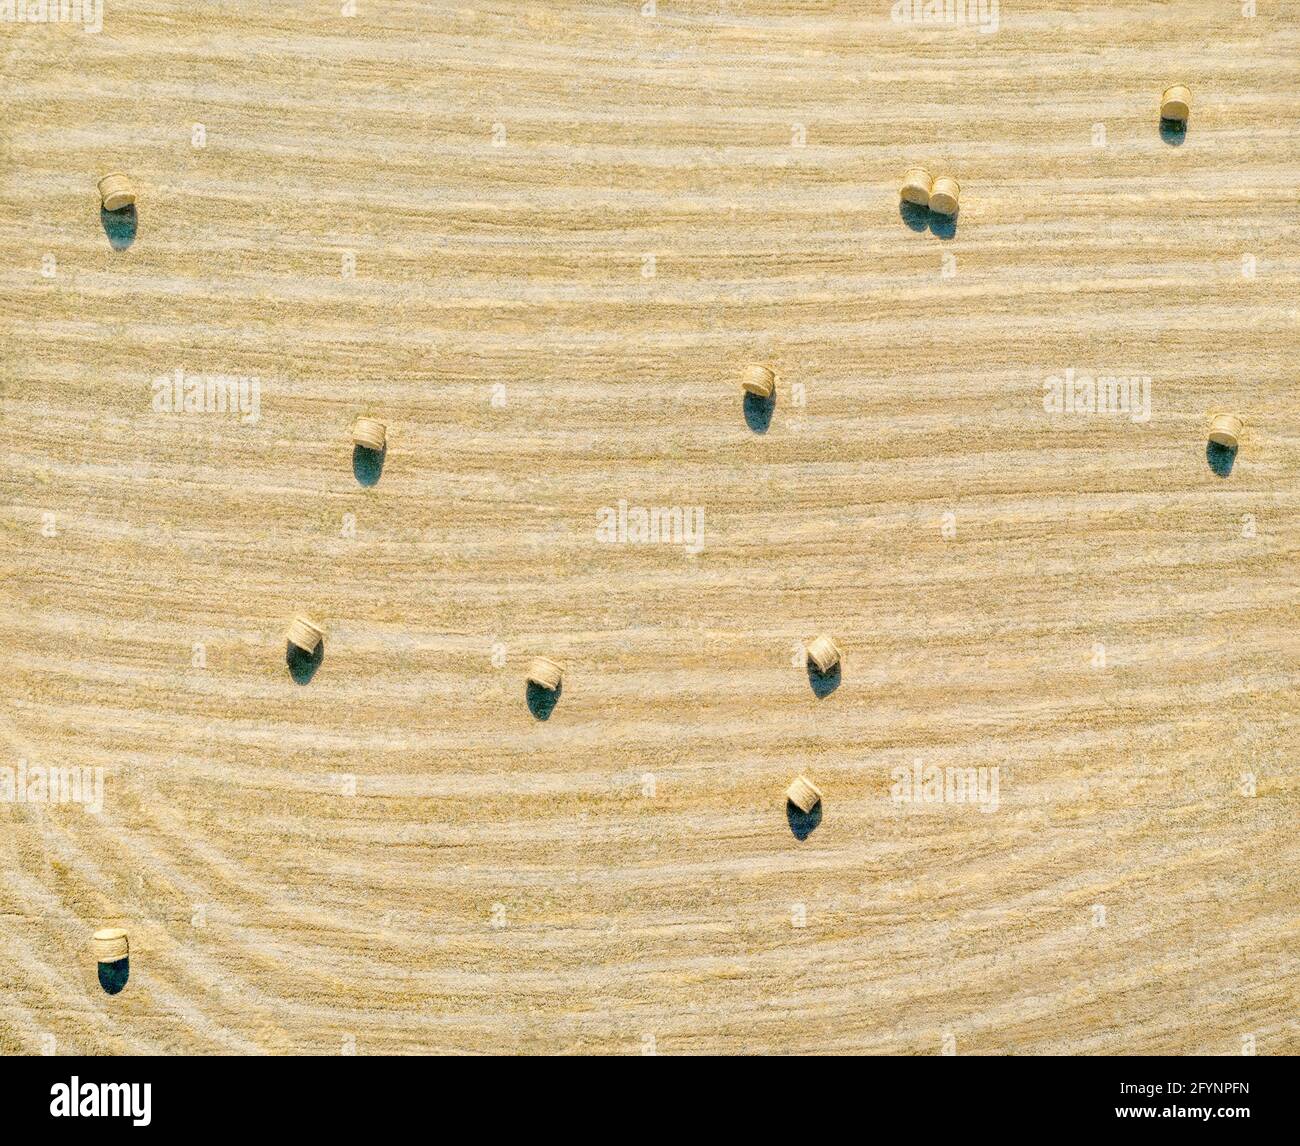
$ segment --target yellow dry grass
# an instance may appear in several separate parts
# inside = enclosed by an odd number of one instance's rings
[[[13,1053],[576,1052],[1179,1053],[1297,1052],[1297,934],[1297,201],[1300,33],[1274,3],[1245,18],[1236,3],[1002,3],[998,32],[896,24],[880,3],[585,3],[337,4],[106,1],[103,31],[3,24],[0,257],[5,468],[0,662],[6,766],[104,768],[104,808],[0,803],[0,1049]],[[1150,376],[1151,420],[1043,412],[1043,383],[1066,370]],[[174,370],[258,377],[261,418],[154,413],[151,381]],[[597,515],[619,503],[703,508],[704,547],[598,543]],[[999,808],[894,802],[892,769],[998,766]],[[904,167],[919,162],[962,181],[955,234],[909,227],[896,200]],[[140,191],[139,236],[115,252],[101,227],[94,184],[108,170],[129,172]],[[283,629],[300,608],[326,622],[325,660],[306,686],[286,671]],[[89,937],[102,925],[130,931],[131,983],[112,998],[98,988]],[[846,652],[840,687],[819,699],[794,661],[798,643],[824,631]],[[350,423],[367,412],[388,423],[388,458],[377,486],[353,477]],[[738,376],[752,360],[780,371],[776,411],[765,434],[746,425]],[[804,770],[825,792],[823,823],[802,843],[791,834],[781,793]],[[1244,444],[1228,477],[1207,465],[1204,428],[1218,407],[1246,418]],[[566,665],[563,695],[547,721],[529,713],[522,677],[535,654]],[[1156,131],[1159,93],[1173,81],[1193,88],[1192,126],[1179,146]]]

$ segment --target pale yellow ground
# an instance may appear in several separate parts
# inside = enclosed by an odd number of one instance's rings
[[[3,491],[2,765],[103,767],[105,809],[0,804],[0,1050],[11,1053],[356,1052],[872,1052],[1079,1053],[1298,1052],[1297,654],[1300,28],[1271,0],[1246,19],[1235,2],[1002,3],[997,33],[892,24],[889,3],[679,3],[423,3],[207,3],[107,0],[104,31],[4,24],[0,135]],[[151,380],[175,369],[259,377],[261,420],[152,413]],[[1151,376],[1151,420],[1043,413],[1043,379],[1067,370]],[[597,543],[597,512],[618,502],[704,508],[704,550]],[[998,766],[999,810],[892,802],[891,768]],[[909,227],[897,209],[903,167],[920,160],[961,180],[964,205],[952,237]],[[138,237],[116,253],[102,230],[94,183],[109,170],[130,172],[140,191]],[[307,686],[286,671],[283,629],[299,607],[327,623],[326,658]],[[132,979],[120,996],[100,991],[88,937],[105,924],[129,929]],[[389,423],[388,461],[373,489],[353,477],[349,424],[359,412]],[[772,361],[783,375],[769,430],[746,425],[737,378],[749,360]],[[843,683],[819,700],[793,654],[820,630],[845,647]],[[824,788],[824,821],[804,843],[793,838],[780,793],[802,769]],[[544,723],[525,706],[523,671],[537,652],[568,665],[562,699]],[[1229,477],[1206,464],[1205,420],[1221,405],[1248,423]],[[1180,146],[1160,138],[1155,103],[1173,81],[1193,88],[1192,124]]]

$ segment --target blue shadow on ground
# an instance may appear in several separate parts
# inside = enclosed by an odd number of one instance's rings
[[[776,404],[776,394],[775,389],[772,395],[765,399],[753,393],[745,392],[744,397],[744,415],[746,423],[751,431],[762,434],[768,431]]]
[[[1163,118],[1160,120],[1159,131],[1160,137],[1168,144],[1172,146],[1181,146],[1185,140],[1187,125],[1185,121],[1173,120]]]
[[[793,835],[800,841],[807,839],[820,823],[822,818],[822,804],[820,800],[808,813],[803,812],[798,806],[791,801],[787,801],[787,819]]]
[[[126,986],[129,976],[129,957],[111,962],[99,962],[98,967],[98,976],[100,984],[104,991],[111,995],[117,994]]]
[[[532,681],[527,682],[526,697],[527,705],[533,717],[540,721],[548,720],[559,699],[563,688],[562,682],[556,689],[549,689]]]
[[[1229,447],[1209,440],[1206,447],[1206,456],[1207,462],[1214,473],[1223,478],[1229,477],[1234,464],[1237,452],[1236,448]]]
[[[932,211],[927,207],[900,199],[899,213],[902,220],[908,228],[918,233],[928,230],[938,238],[946,240],[955,237],[958,216],[951,216]]]
[[[354,447],[353,464],[354,474],[357,480],[362,486],[371,487],[377,484],[381,476],[386,455],[386,444],[383,450],[377,451],[358,444]]]
[[[838,662],[825,673],[820,672],[810,658],[807,664],[807,670],[810,687],[817,698],[824,698],[834,692],[841,682],[841,666]]]
[[[948,240],[955,236],[957,224],[957,215],[946,215],[935,212],[930,212],[929,228],[932,234],[941,239]]]
[[[923,232],[927,229],[931,212],[925,206],[900,199],[899,213],[904,223],[912,230],[918,232]]]
[[[109,211],[101,207],[101,222],[113,250],[125,250],[135,241],[138,225],[136,207],[131,205],[119,210]]]
[[[309,654],[291,642],[287,643],[286,660],[291,676],[297,684],[304,685],[310,682],[323,661],[324,655],[324,639],[322,638],[314,653]]]

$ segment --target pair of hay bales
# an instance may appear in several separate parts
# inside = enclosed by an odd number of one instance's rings
[[[807,645],[807,656],[819,673],[826,674],[839,665],[842,659],[842,652],[834,641],[828,636],[820,635]],[[801,774],[790,784],[785,793],[787,800],[807,816],[822,801],[822,792],[808,776]]]
[[[810,814],[822,799],[821,790],[805,775],[800,775],[788,787],[785,794],[788,801],[796,806],[805,815]],[[563,667],[547,657],[537,657],[530,664],[527,676],[528,682],[552,691],[558,689],[562,681]],[[828,637],[820,636],[808,646],[808,655],[821,672],[827,672],[837,664],[841,657],[840,651]]]
[[[307,654],[313,654],[323,638],[323,628],[303,614],[299,614],[293,619],[288,632],[288,641]],[[557,662],[546,657],[536,657],[530,664],[526,680],[552,691],[559,689],[563,676],[563,667]],[[807,653],[819,672],[826,675],[839,663],[842,655],[839,649],[829,637],[819,635],[808,647]]]
[[[306,614],[298,614],[292,620],[287,633],[289,643],[308,655],[314,655],[324,637],[323,627]],[[353,439],[357,446],[379,453],[383,452],[386,445],[386,425],[370,417],[360,417],[353,425]]]
[[[913,167],[906,172],[900,194],[904,201],[918,206],[927,207],[934,212],[948,216],[955,216],[959,209],[960,186],[956,179],[946,175],[934,178],[925,167]]]
[[[763,400],[769,399],[775,391],[778,376],[770,366],[752,364],[743,368],[741,384],[743,390]],[[1208,437],[1210,441],[1233,450],[1237,449],[1244,422],[1239,416],[1229,413],[1218,413],[1213,415]],[[906,199],[908,188],[905,186],[903,191]]]
[[[319,646],[324,634],[323,627],[304,614],[298,614],[293,619],[289,627],[287,636],[290,643],[308,655],[313,655]],[[527,676],[528,681],[553,692],[560,687],[563,675],[563,666],[547,657],[537,657],[530,664]]]
[[[955,216],[959,209],[960,185],[954,178],[945,175],[934,179],[926,168],[917,166],[906,171],[900,194],[903,200],[947,216]],[[1185,85],[1178,84],[1163,91],[1160,103],[1160,115],[1163,120],[1185,125],[1190,115],[1191,92]]]
[[[293,618],[288,631],[288,641],[308,655],[314,654],[323,638],[323,628],[303,613]],[[538,656],[530,663],[527,675],[527,681],[550,691],[555,691],[560,687],[564,671],[562,665],[548,657]],[[823,675],[830,672],[841,660],[842,653],[830,637],[822,635],[814,639],[809,645],[807,651],[808,657]]]

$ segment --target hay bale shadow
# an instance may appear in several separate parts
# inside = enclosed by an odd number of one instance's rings
[[[751,431],[761,434],[768,432],[776,404],[776,394],[775,389],[770,397],[764,398],[749,392],[745,392],[743,405],[745,421]]]
[[[291,642],[286,643],[286,662],[293,680],[300,685],[305,685],[311,681],[323,661],[325,643],[323,638],[314,652],[309,654]]]
[[[563,687],[562,683],[554,689],[549,689],[532,681],[528,681],[526,691],[526,701],[530,712],[534,718],[540,721],[547,721],[560,698]]]
[[[1209,440],[1206,447],[1206,459],[1211,469],[1216,475],[1225,478],[1231,474],[1237,453],[1236,447],[1230,447]]]
[[[138,223],[136,208],[133,204],[119,210],[111,211],[101,207],[101,223],[112,248],[119,251],[129,248],[136,238]]]
[[[98,976],[100,984],[104,991],[110,995],[114,995],[123,990],[127,983],[129,976],[129,957],[111,962],[99,962],[98,967]]]
[[[802,841],[807,839],[822,821],[822,804],[821,800],[808,812],[803,811],[791,801],[787,800],[787,819],[791,830],[796,839]]]
[[[1181,146],[1186,139],[1187,122],[1183,121],[1161,118],[1159,126],[1159,133],[1162,140],[1171,146]]]
[[[932,234],[938,238],[944,240],[952,239],[955,235],[957,226],[957,215],[947,215],[930,211],[929,228]]]
[[[813,661],[809,659],[806,665],[810,687],[816,697],[821,698],[828,696],[837,689],[841,681],[841,663],[837,662],[825,673],[820,672]]]
[[[359,444],[354,447],[353,464],[354,476],[362,486],[371,487],[377,484],[381,476],[386,456],[386,443],[382,450],[378,451]]]
[[[926,206],[900,199],[899,213],[902,220],[910,229],[916,232],[924,232],[929,225],[929,217],[931,213]]]

